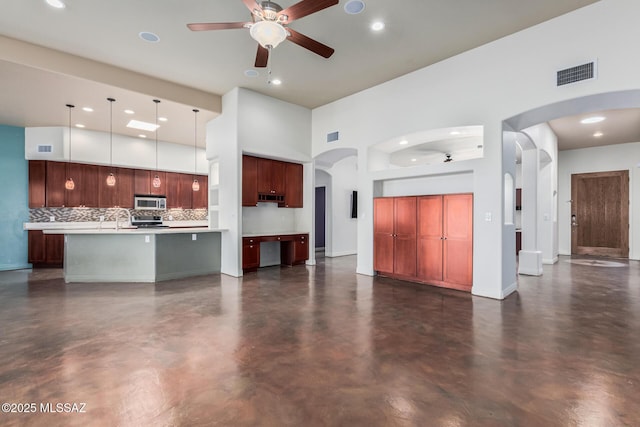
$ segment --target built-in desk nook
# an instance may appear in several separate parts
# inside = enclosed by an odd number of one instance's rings
[[[242,267],[244,272],[255,271],[261,266],[278,265],[272,261],[270,262],[267,258],[268,253],[261,253],[261,247],[273,249],[274,246],[279,246],[279,264],[283,266],[292,266],[298,264],[304,264],[309,257],[308,240],[308,233],[294,233],[289,233],[250,235],[243,235],[242,260]],[[264,250],[262,252],[268,252]]]

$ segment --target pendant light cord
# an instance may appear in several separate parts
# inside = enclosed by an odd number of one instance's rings
[[[68,120],[69,140],[69,151],[68,149],[69,154],[68,159],[68,163],[72,162],[71,161],[71,127],[72,129],[71,123],[72,119],[71,118],[71,114],[72,108],[75,108],[75,106],[71,104],[66,104],[66,107],[68,107]]]
[[[157,99],[154,99],[153,102],[154,102],[156,106],[155,119],[155,127],[156,125],[155,134],[155,148],[156,172],[158,172],[158,105],[161,101]]]
[[[197,173],[197,113],[200,111],[197,109],[193,109],[194,115],[194,180]]]
[[[113,98],[107,98],[107,99],[110,103],[110,161],[111,173],[113,173],[113,162],[112,158],[113,150],[112,146],[113,142],[113,102],[116,100]]]

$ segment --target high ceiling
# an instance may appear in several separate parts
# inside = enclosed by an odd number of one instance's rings
[[[401,2],[366,0],[363,13],[353,15],[345,12],[346,1],[291,23],[290,27],[335,49],[333,57],[325,59],[289,41],[285,41],[273,51],[271,59],[272,77],[282,79],[281,86],[267,85],[266,69],[260,69],[257,77],[247,77],[245,71],[253,69],[257,45],[246,29],[200,32],[191,32],[186,23],[250,21],[250,13],[241,0],[135,1],[64,0],[66,9],[53,9],[42,0],[12,1],[0,16],[0,35],[124,69],[219,97],[235,87],[244,87],[287,101],[311,108],[325,104],[592,3],[597,0],[482,0],[405,0]],[[47,55],[39,55],[37,65],[20,63],[0,50],[0,123],[21,126],[66,125],[68,116],[63,104],[71,102],[79,106],[92,105],[100,115],[87,120],[87,129],[108,130],[107,96],[120,97],[114,111],[114,132],[134,134],[120,123],[120,107],[141,111],[142,120],[153,121],[153,93],[115,86],[97,74],[75,74],[71,67],[48,68]],[[193,106],[203,109],[200,122],[204,123],[219,113],[217,109],[165,97],[160,108],[173,115],[163,126],[161,140],[188,144],[193,142]],[[148,43],[138,36],[143,31],[155,33],[160,39],[159,43]],[[374,20],[382,20],[386,26],[383,31],[373,32],[369,27]],[[280,4],[284,9],[296,2],[281,0]],[[205,144],[200,135],[199,145]]]

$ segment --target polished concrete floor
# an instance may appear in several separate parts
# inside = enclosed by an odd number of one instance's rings
[[[2,403],[36,404],[36,414],[0,413],[0,425],[69,426],[448,426],[640,426],[640,263],[623,261],[619,267],[573,263],[563,257],[556,266],[545,266],[543,277],[519,277],[519,291],[502,302],[422,285],[354,275],[355,257],[320,260],[318,267],[268,268],[239,279],[217,276],[150,284],[64,284],[60,270],[0,272],[0,395]]]

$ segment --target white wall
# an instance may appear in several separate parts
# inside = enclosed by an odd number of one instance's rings
[[[511,274],[515,269],[515,258],[501,256],[513,232],[501,227],[503,211],[502,121],[522,113],[565,100],[606,92],[620,91],[639,88],[640,58],[628,41],[640,39],[640,28],[636,21],[640,13],[640,2],[633,0],[603,0],[594,4],[428,67],[313,110],[312,156],[331,149],[347,147],[358,149],[359,173],[358,182],[363,201],[358,230],[358,273],[373,274],[372,198],[374,181],[405,175],[407,171],[387,171],[378,175],[367,172],[369,146],[401,135],[424,130],[466,125],[484,125],[484,158],[476,161],[466,161],[435,165],[423,170],[416,169],[415,175],[439,174],[470,170],[474,178],[474,243],[473,294],[502,298],[514,289]],[[580,64],[598,57],[599,79],[559,88],[555,86],[555,71],[569,66]],[[340,131],[340,141],[328,147],[325,141],[327,132]],[[567,37],[567,33],[580,33],[581,37]],[[584,105],[573,108],[598,108]],[[571,113],[569,108],[563,115]]]
[[[65,161],[69,160],[69,129],[62,127],[31,127],[25,129],[25,157],[29,160],[38,159],[42,160]],[[143,139],[113,134],[113,165],[117,166],[144,169],[155,169],[156,152],[155,140]],[[105,165],[110,165],[110,139],[108,133],[73,128],[71,132],[71,162]],[[158,169],[166,171],[190,173],[194,173],[194,150],[193,146],[158,141]],[[197,148],[197,174],[208,175],[208,163],[204,149]],[[52,145],[52,153],[39,153],[37,147],[41,145]]]
[[[558,186],[558,215],[559,237],[559,253],[568,256],[571,252],[571,203],[571,174],[609,171],[618,170],[629,170],[630,178],[629,192],[630,202],[630,236],[629,240],[630,248],[629,259],[640,260],[640,225],[638,221],[640,214],[640,142],[564,151],[559,151]]]

